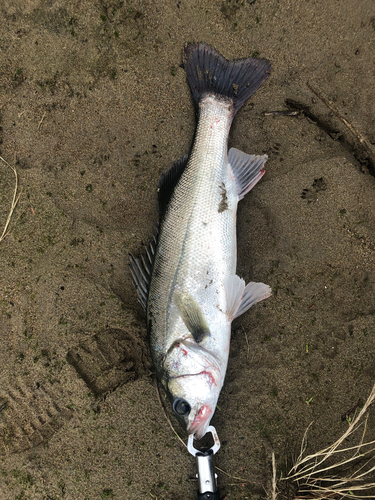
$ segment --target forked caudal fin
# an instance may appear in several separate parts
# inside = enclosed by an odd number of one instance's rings
[[[198,103],[206,94],[216,94],[233,101],[234,115],[238,110],[251,96],[269,76],[271,68],[270,62],[264,59],[249,58],[230,61],[226,59],[213,48],[206,44],[202,43],[193,44],[189,43],[184,47],[184,65],[187,77],[195,103]]]

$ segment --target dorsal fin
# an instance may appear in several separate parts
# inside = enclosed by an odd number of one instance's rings
[[[157,238],[155,235],[154,238],[150,241],[148,245],[144,245],[145,255],[141,254],[138,258],[134,258],[132,254],[129,253],[129,267],[132,275],[133,283],[136,289],[138,295],[138,299],[145,311],[146,311],[148,295],[152,270],[155,254],[157,243]]]
[[[141,255],[137,258],[133,257],[129,252],[129,266],[132,276],[134,285],[137,291],[139,301],[146,312],[149,288],[157,243],[158,232],[148,245],[144,245],[145,255]],[[159,219],[163,217],[173,192],[184,170],[188,160],[188,155],[185,155],[174,163],[171,168],[162,174],[159,180],[158,189]]]
[[[188,160],[188,155],[185,155],[179,159],[165,172],[163,172],[159,180],[158,189],[159,216],[161,219],[165,212],[174,190],[184,170]]]

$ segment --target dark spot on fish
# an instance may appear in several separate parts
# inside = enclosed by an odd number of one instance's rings
[[[209,284],[206,284],[205,288],[206,288],[213,283],[213,279],[212,279],[207,283]]]
[[[221,190],[221,195],[222,199],[219,204],[218,212],[221,213],[228,209],[228,200],[224,182],[219,187]]]
[[[226,199],[226,198],[222,200],[219,205],[218,212],[221,213],[228,209],[228,205]]]

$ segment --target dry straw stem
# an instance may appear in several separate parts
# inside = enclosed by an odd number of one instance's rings
[[[276,467],[275,454],[272,450],[272,484],[271,499],[273,500],[277,500],[277,488],[276,471]]]
[[[159,390],[157,383],[156,384],[156,391],[159,402],[163,411],[165,417],[170,427],[177,438],[184,447],[187,448],[187,446],[185,443],[178,434],[174,428],[164,408],[164,406],[162,402]]]
[[[367,426],[368,415],[364,418],[368,409],[375,399],[375,384],[363,408],[338,440],[330,446],[311,455],[304,456],[307,444],[307,434],[311,424],[306,431],[302,441],[300,455],[285,480],[291,480],[297,483],[299,487],[298,492],[302,495],[296,498],[317,499],[338,499],[349,498],[353,499],[374,498],[374,495],[366,495],[370,489],[375,488],[375,482],[364,483],[364,479],[375,470],[375,465],[369,466],[370,462],[375,458],[375,440],[364,442]],[[361,427],[364,427],[359,443],[350,447],[344,447],[343,443]],[[340,477],[340,472],[347,468],[349,474]]]
[[[0,237],[0,243],[9,233],[8,229],[9,227],[10,221],[13,214],[15,208],[19,200],[21,193],[21,191],[17,196],[18,186],[18,177],[16,169],[7,162],[1,157],[0,156],[0,160],[6,165],[13,170],[15,177],[15,186],[10,211],[7,218],[3,231]]]

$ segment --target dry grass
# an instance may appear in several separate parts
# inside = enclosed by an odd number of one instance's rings
[[[276,469],[275,454],[276,453],[272,452],[272,483],[271,488],[272,486],[271,495],[271,500],[277,500],[278,493],[277,492],[277,488]]]
[[[17,194],[18,190],[18,177],[16,169],[7,162],[1,156],[0,159],[6,166],[13,170],[15,177],[15,186],[13,196],[9,213],[3,230],[1,235],[0,236],[0,243],[9,233],[9,225],[15,208],[19,200],[21,193],[21,192]]]
[[[365,442],[367,430],[368,409],[375,399],[375,384],[365,404],[362,409],[350,424],[348,428],[337,441],[330,446],[313,454],[304,456],[307,444],[307,434],[310,426],[306,431],[302,442],[300,454],[285,480],[295,482],[298,486],[298,496],[294,499],[340,499],[349,498],[354,499],[375,498],[374,491],[375,486],[374,477],[375,466],[374,462],[375,456],[375,439]],[[356,440],[357,444],[347,447],[345,444],[349,437]],[[276,496],[276,486],[274,485],[274,491]]]

